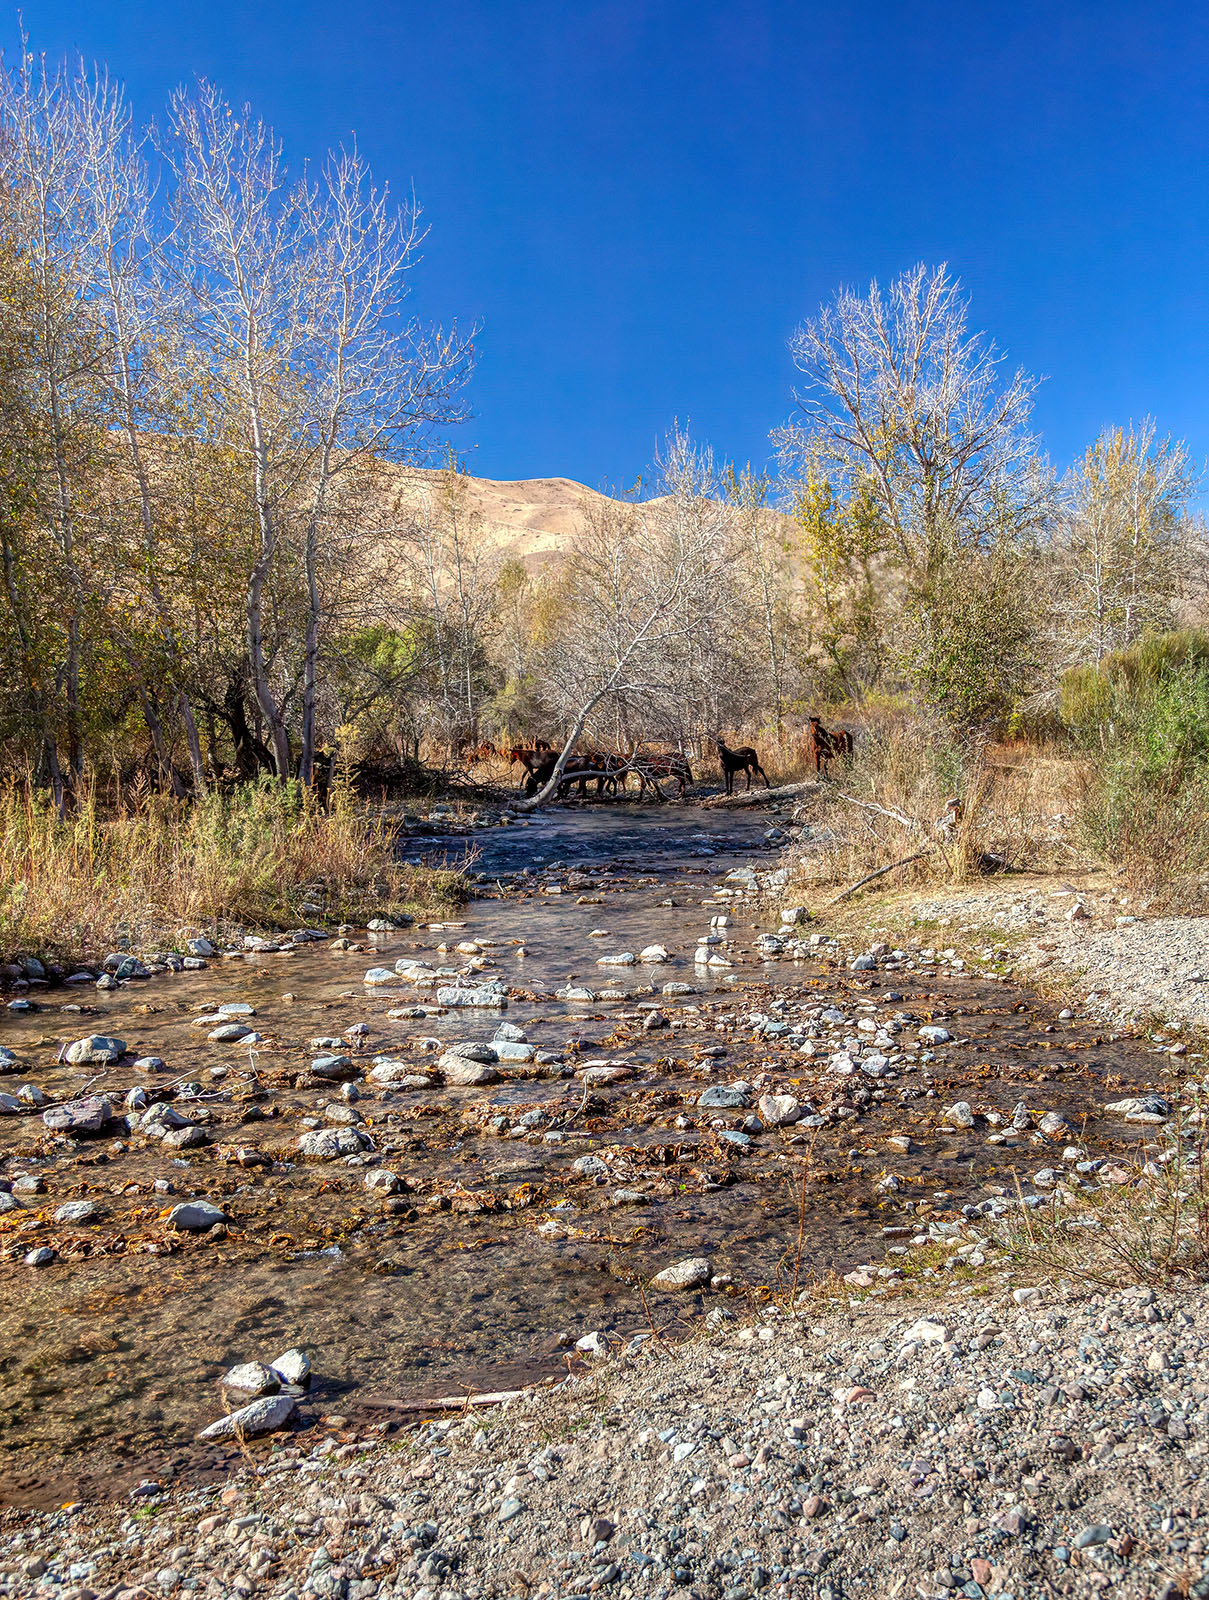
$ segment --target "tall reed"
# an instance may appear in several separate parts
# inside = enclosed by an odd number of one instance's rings
[[[75,811],[64,820],[29,783],[11,782],[0,788],[0,952],[28,951],[58,957],[94,954],[115,946],[138,948],[157,941],[170,945],[186,930],[222,931],[226,927],[280,928],[318,919],[317,905],[330,920],[354,920],[415,905],[441,904],[457,897],[460,874],[406,866],[397,860],[397,824],[366,809],[346,787],[336,785],[324,810],[302,786],[268,781],[186,803],[149,792],[136,793],[112,811],[103,807],[95,791],[85,790]]]

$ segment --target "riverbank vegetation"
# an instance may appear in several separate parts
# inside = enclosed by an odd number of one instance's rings
[[[145,789],[115,806],[85,789],[66,818],[59,817],[50,799],[22,783],[0,789],[0,948],[59,961],[101,956],[111,950],[180,949],[185,935],[206,935],[225,943],[245,929],[278,930],[346,922],[362,927],[369,918],[446,911],[460,901],[464,879],[457,871],[407,864],[400,861],[396,822],[368,808],[344,783],[336,786],[323,806],[305,785],[267,781],[187,802]]]

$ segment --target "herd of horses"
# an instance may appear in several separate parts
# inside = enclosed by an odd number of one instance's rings
[[[594,783],[598,800],[625,791],[631,776],[638,778],[640,799],[650,794],[659,802],[668,798],[661,785],[669,781],[677,785],[677,797],[682,799],[694,779],[687,757],[680,751],[643,751],[640,745],[626,755],[587,746],[574,749],[561,771],[557,794],[564,799],[578,786],[579,799],[587,798],[587,784]],[[524,770],[520,785],[528,797],[547,787],[555,772],[561,752],[539,737],[531,747],[498,747],[487,741],[462,745],[458,754],[470,766],[495,758],[506,760],[510,769],[519,762]],[[852,756],[854,745],[853,733],[846,729],[826,729],[819,718],[811,717],[804,753],[814,761],[816,773],[826,777],[831,760]],[[756,775],[772,787],[755,749],[749,746],[728,747],[719,735],[714,740],[727,794],[733,794],[735,775],[744,773],[748,791]]]

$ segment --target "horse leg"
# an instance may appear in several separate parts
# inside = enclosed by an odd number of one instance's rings
[[[751,785],[751,765],[745,763],[743,769],[745,773],[746,783],[746,792],[750,791]]]
[[[757,761],[756,769],[759,774],[764,780],[767,789],[771,787],[771,786],[764,770]]]

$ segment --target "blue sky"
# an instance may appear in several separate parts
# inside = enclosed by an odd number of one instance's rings
[[[1149,415],[1208,455],[1209,7],[1082,0],[841,5],[785,0],[726,5],[715,0],[445,0],[439,4],[298,0],[23,0],[32,47],[101,59],[126,82],[138,112],[153,116],[176,83],[203,72],[274,123],[294,160],[317,155],[353,131],[379,176],[416,189],[431,228],[415,301],[424,313],[483,325],[472,396],[477,418],[457,438],[474,471],[495,478],[565,475],[602,487],[634,481],[675,416],[727,458],[765,462],[769,430],[789,415],[794,374],[785,345],[793,327],[841,284],[888,278],[917,260],[948,260],[972,293],[974,318],[1019,362],[1047,377],[1036,416],[1054,461],[1065,465],[1104,424]]]

